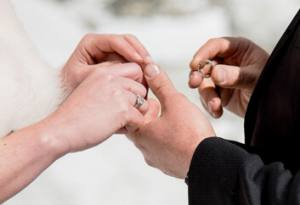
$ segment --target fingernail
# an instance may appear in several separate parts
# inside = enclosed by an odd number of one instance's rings
[[[157,65],[153,64],[150,64],[146,66],[145,71],[144,71],[147,78],[152,78],[156,76],[160,73],[160,71]]]
[[[216,74],[216,80],[219,81],[217,82],[221,84],[225,83],[226,78],[225,77],[226,74],[224,69],[222,68],[220,68]]]

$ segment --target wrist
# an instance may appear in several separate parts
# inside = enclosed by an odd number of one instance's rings
[[[35,131],[35,136],[37,136],[40,146],[51,156],[56,160],[57,159],[69,153],[69,144],[64,142],[65,136],[64,138],[65,133],[64,129],[58,127],[55,118],[51,115],[45,119],[34,125],[33,124],[33,128]]]

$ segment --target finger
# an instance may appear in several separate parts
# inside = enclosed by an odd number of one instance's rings
[[[146,113],[144,113],[144,126],[141,127],[137,130],[136,128],[135,133],[130,132],[128,136],[129,139],[137,144],[141,144],[141,143],[143,140],[144,139],[140,136],[144,135],[142,133],[147,133],[147,131],[151,126],[151,129],[155,130],[156,128],[156,123],[152,123],[153,122],[158,119],[161,111],[161,107],[159,101],[155,99],[149,99],[148,102],[148,109]],[[149,127],[146,127],[147,123],[148,124],[151,123],[150,125]]]
[[[142,43],[133,35],[129,34],[128,34],[123,37],[127,40],[130,45],[134,47],[139,54],[143,57],[144,61],[145,64],[149,64],[149,63],[153,62],[151,57],[149,53]]]
[[[145,115],[145,123],[149,123],[154,120],[156,120],[159,116],[161,112],[161,106],[159,102],[160,101],[158,101],[154,99],[149,99],[148,102],[148,110],[145,114],[144,117]]]
[[[114,65],[120,64],[119,61],[106,61],[108,62],[101,63],[96,65],[88,66],[84,69],[80,69],[80,74],[81,72],[79,82],[83,82],[81,81],[86,78],[91,72],[95,71],[95,69],[104,69],[108,67],[110,67]]]
[[[145,87],[141,84],[135,81],[128,78],[120,77],[122,78],[118,78],[118,80],[117,80],[123,88],[130,92],[140,96],[144,98],[146,97],[147,91]]]
[[[231,100],[234,93],[234,89],[220,88],[219,87],[220,91],[220,95],[222,103],[222,106],[225,107],[229,104],[230,100]]]
[[[129,111],[127,119],[127,123],[125,127],[128,131],[130,133],[135,133],[138,129],[144,125],[145,121],[145,119],[141,112],[136,109],[133,107],[131,107]]]
[[[102,70],[114,76],[118,76],[122,77],[129,78],[140,83],[144,82],[143,81],[143,72],[141,68],[138,64],[134,63],[126,63],[124,64],[115,64],[111,66],[103,67],[101,67]],[[96,65],[94,65],[94,67],[99,67]]]
[[[162,104],[162,106],[165,102],[172,94],[177,93],[177,91],[170,80],[169,79],[166,73],[160,70],[157,65],[153,64],[149,64],[145,67],[144,71],[146,80],[149,86],[153,92]]]
[[[218,57],[223,57],[227,56],[231,53],[234,52],[234,47],[236,47],[232,45],[230,38],[218,38],[214,39],[211,39],[204,44],[196,53],[190,65],[190,66],[193,70],[197,69],[199,65],[201,62],[202,61],[209,59],[214,59]]]
[[[147,101],[145,100],[143,104],[139,107],[136,107],[137,100],[138,96],[136,94],[129,91],[125,91],[125,93],[127,97],[128,101],[131,106],[132,107],[133,107],[138,110],[143,114],[147,112],[149,107],[149,105]]]
[[[110,61],[122,63],[126,63],[128,61],[125,59],[120,55],[116,53],[112,53],[106,56],[106,57],[102,59],[104,62]]]
[[[216,84],[221,87],[226,88],[241,88],[239,89],[248,88],[252,88],[259,75],[256,73],[257,71],[248,67],[245,67],[241,68],[237,66],[221,65],[216,65],[212,71],[211,76],[211,77],[215,84]]]
[[[216,91],[216,89],[214,83],[210,80],[212,79],[204,79],[200,86],[198,90],[206,105],[206,107],[209,113],[215,118],[220,118],[223,113],[222,104],[221,100]]]
[[[107,35],[91,34],[87,34],[83,39],[81,43],[82,48],[85,54],[92,57],[92,59],[97,59],[95,60],[100,61],[107,56],[108,53],[116,53],[120,55],[130,62],[143,63],[143,59],[140,54],[136,51],[134,47],[130,44],[122,36],[118,35]]]
[[[118,60],[109,60],[111,61],[107,61],[99,64],[98,63],[99,67],[105,67],[114,65],[119,64],[123,63],[122,62]]]
[[[190,72],[189,81],[189,87],[192,88],[198,88],[202,82],[203,80],[203,74],[197,71],[192,71]]]

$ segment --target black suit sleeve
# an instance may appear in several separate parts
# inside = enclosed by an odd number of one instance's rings
[[[262,159],[259,155],[248,152],[245,146],[230,142],[216,137],[205,139],[198,147],[194,154],[188,176],[187,181],[189,188],[189,205],[275,205],[300,205],[300,174],[292,175],[290,171],[286,170],[281,162],[275,162],[267,165],[263,163]]]

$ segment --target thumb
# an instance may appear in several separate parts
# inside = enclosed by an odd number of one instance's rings
[[[229,88],[248,89],[253,89],[260,74],[259,71],[251,66],[246,66],[242,67],[225,65],[220,64],[215,66],[214,67],[212,71],[211,76],[211,77],[214,83],[219,86],[225,88]]]
[[[226,88],[235,88],[239,87],[240,69],[241,68],[237,66],[233,66],[218,64],[219,65],[215,65],[212,71],[211,76],[212,79],[215,84],[221,87]]]
[[[153,64],[149,64],[145,67],[144,71],[145,77],[148,84],[153,93],[154,93],[161,103],[164,104],[165,100],[172,94],[176,93],[177,91],[165,72],[161,71],[157,65]]]

